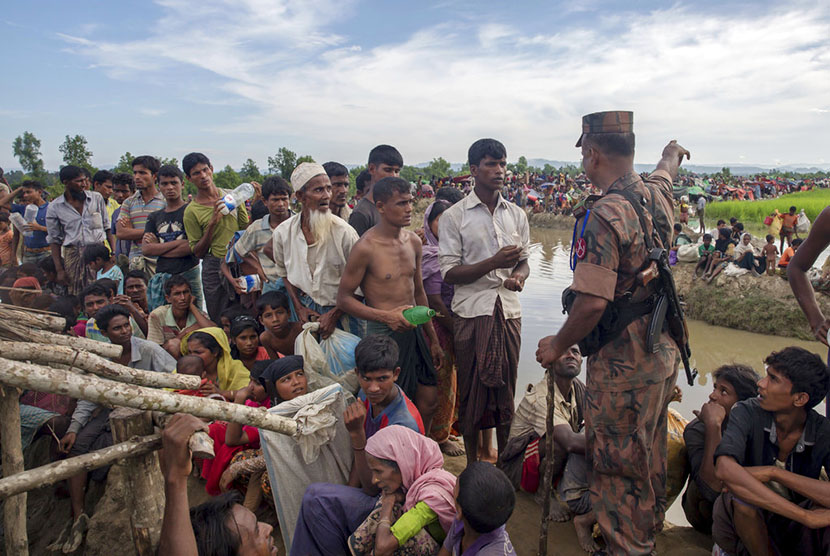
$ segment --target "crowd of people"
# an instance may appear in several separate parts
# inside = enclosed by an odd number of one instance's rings
[[[536,358],[553,378],[553,422],[548,423],[547,379],[529,389],[519,407],[514,407],[521,340],[521,292],[528,277],[529,223],[521,201],[522,187],[507,179],[505,146],[493,139],[480,139],[469,148],[470,181],[439,187],[414,233],[412,185],[398,177],[404,159],[395,147],[381,144],[370,151],[367,170],[357,178],[355,206],[348,205],[349,171],[339,162],[298,164],[289,181],[274,176],[254,185],[255,195],[243,203],[214,185],[212,162],[201,152],[184,156],[181,169],[145,155],[133,159],[130,179],[104,171],[91,175],[72,165],[60,169],[64,193],[48,202],[38,181],[28,181],[0,196],[0,206],[27,219],[18,232],[22,265],[9,264],[2,277],[1,302],[57,313],[67,319],[66,333],[122,346],[117,362],[136,369],[199,376],[200,387],[176,394],[212,398],[277,412],[318,406],[333,391],[345,401],[327,445],[346,466],[319,479],[324,463],[303,460],[293,519],[279,525],[291,554],[507,555],[515,553],[505,526],[514,509],[517,489],[541,493],[546,464],[553,471],[553,520],[572,520],[585,551],[649,555],[666,509],[666,414],[675,391],[679,354],[666,330],[646,351],[646,314],[637,306],[623,329],[592,352],[581,343],[623,292],[637,291],[634,278],[648,257],[640,225],[647,220],[634,204],[597,202],[581,226],[569,319],[558,333],[540,340]],[[684,433],[692,476],[682,502],[692,525],[711,534],[718,548],[728,554],[764,554],[770,546],[826,547],[828,483],[818,481],[822,468],[830,468],[829,423],[813,409],[830,389],[827,367],[819,357],[798,347],[769,354],[763,380],[750,368],[729,364],[716,370],[713,393]],[[261,504],[286,503],[280,475],[292,469],[273,469],[264,433],[255,427],[176,415],[164,429],[162,454],[166,501],[160,554],[276,554],[272,523],[259,523],[255,514]],[[652,200],[651,233],[662,246],[670,244],[674,207],[671,190],[686,149],[670,142],[655,172],[644,179],[633,171],[633,134],[624,112],[586,116],[579,144],[590,192],[634,192]],[[112,445],[108,408],[55,395],[25,392],[20,401],[25,447],[39,436],[55,437],[52,458],[84,454]],[[320,377],[303,354],[308,332],[320,344],[348,335],[355,380]],[[105,480],[107,467],[68,479],[72,518],[52,547],[69,554],[82,546],[90,518],[84,501],[88,480]],[[190,509],[186,484],[193,467],[187,439],[201,429],[213,438],[215,458],[195,462],[211,501]],[[765,272],[772,250],[758,256],[736,222],[725,234],[738,264]],[[717,276],[721,246],[706,234],[698,266],[709,277]],[[569,181],[548,188],[558,210],[572,209]],[[444,470],[444,456],[466,455],[466,469],[457,477]],[[409,309],[432,308],[435,317],[418,322]],[[183,197],[185,179],[198,189],[190,203]],[[589,352],[587,384],[577,378]],[[546,434],[553,434],[553,454],[546,453]],[[597,523],[604,543],[591,535]]]

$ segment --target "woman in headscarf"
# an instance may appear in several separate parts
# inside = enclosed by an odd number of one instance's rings
[[[256,362],[270,359],[265,348],[260,345],[259,338],[259,325],[256,319],[249,315],[245,314],[234,317],[230,323],[229,332],[229,338],[231,341],[231,354],[233,358],[241,361],[251,371]]]
[[[751,235],[748,233],[743,233],[738,244],[734,249],[734,260],[738,267],[751,271],[756,276],[760,276],[760,274],[766,270],[766,257],[758,256],[758,252],[751,242]]]
[[[228,490],[233,482],[246,489],[245,506],[255,512],[263,495],[272,506],[273,500],[260,444],[258,428],[232,423],[228,423],[224,438],[226,446],[233,447],[229,463],[223,466],[218,485],[222,491]],[[303,357],[294,355],[271,361],[257,361],[251,371],[251,381],[249,386],[239,391],[235,402],[253,406],[271,407],[308,393],[308,383],[305,375]]]
[[[452,313],[450,309],[453,295],[453,286],[444,282],[441,275],[438,254],[439,241],[438,226],[442,213],[452,205],[445,200],[437,200],[426,208],[424,219],[424,244],[422,250],[422,279],[430,308],[436,311],[436,315],[433,319],[433,324],[440,345],[444,353],[444,365],[436,371],[438,391],[438,406],[433,419],[429,436],[439,443],[441,450],[451,456],[461,456],[465,452],[459,445],[450,439],[450,428],[456,420],[456,392],[457,380],[454,359]]]
[[[294,534],[291,550],[292,555],[361,554],[391,555],[437,554],[456,513],[453,494],[456,477],[442,469],[443,456],[436,442],[404,426],[392,425],[379,431],[368,439],[365,449],[374,484],[381,490],[380,498],[345,485],[313,484],[306,490]]]
[[[218,394],[228,400],[234,400],[237,390],[247,386],[250,381],[250,372],[241,361],[233,359],[231,355],[231,350],[227,337],[222,329],[215,327],[208,327],[188,334],[181,341],[181,355],[193,354],[201,358],[204,365],[204,377],[208,379],[200,387],[201,394],[207,397],[214,394]]]

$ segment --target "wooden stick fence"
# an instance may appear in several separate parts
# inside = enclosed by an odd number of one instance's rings
[[[271,414],[265,410],[227,402],[178,394],[155,388],[198,389],[200,377],[136,370],[108,360],[121,355],[121,346],[58,334],[66,326],[62,318],[0,305],[0,432],[2,436],[3,477],[0,481],[0,500],[4,500],[5,554],[28,555],[26,525],[26,494],[29,490],[56,483],[76,474],[119,462],[128,466],[130,521],[134,547],[140,556],[153,554],[159,539],[163,494],[159,481],[158,464],[154,451],[162,447],[160,434],[151,434],[153,421],[162,428],[172,413],[188,413],[202,418],[234,422],[292,436],[297,434],[299,426],[294,420]],[[24,471],[20,430],[19,389],[63,395],[120,408],[109,415],[116,444],[105,449]],[[213,457],[212,440],[201,430],[190,438],[190,447],[195,456],[205,458]]]
[[[197,376],[139,370],[122,365],[91,353],[80,351],[64,346],[50,346],[47,350],[36,344],[25,342],[0,341],[0,357],[18,361],[28,361],[45,364],[61,364],[80,369],[99,376],[117,381],[141,386],[193,390],[198,389],[201,379]]]

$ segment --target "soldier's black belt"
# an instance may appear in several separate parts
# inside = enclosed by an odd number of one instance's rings
[[[641,302],[631,302],[629,296],[624,296],[608,304],[597,326],[584,338],[578,344],[583,356],[591,355],[598,352],[601,348],[621,334],[635,320],[651,313],[655,306],[656,296],[652,296]],[[563,313],[569,313],[578,294],[570,288],[566,288],[562,295]]]

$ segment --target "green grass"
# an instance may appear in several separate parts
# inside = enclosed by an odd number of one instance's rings
[[[782,213],[788,212],[790,206],[796,206],[799,212],[803,208],[812,223],[824,208],[830,205],[830,189],[816,189],[811,191],[788,194],[775,199],[768,199],[756,201],[729,201],[712,203],[706,207],[706,219],[722,219],[727,220],[731,217],[736,217],[740,221],[746,223],[756,223],[761,224],[766,216],[770,215],[775,209]]]

